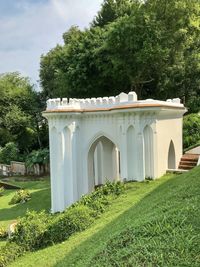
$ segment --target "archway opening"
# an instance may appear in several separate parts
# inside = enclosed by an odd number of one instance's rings
[[[119,151],[117,147],[111,140],[104,136],[101,136],[93,143],[89,150],[88,155],[88,175],[89,191],[93,190],[95,186],[103,184],[108,180],[110,181],[114,181],[119,179]]]
[[[174,145],[172,139],[169,146],[168,155],[168,169],[176,169],[176,163],[175,150]]]
[[[144,163],[145,169],[145,178],[153,178],[154,175],[153,170],[153,137],[153,133],[151,127],[147,125],[144,129],[144,155],[145,165]]]

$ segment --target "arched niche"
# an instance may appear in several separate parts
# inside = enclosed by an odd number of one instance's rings
[[[168,154],[168,169],[176,169],[176,161],[175,150],[173,141],[171,140],[169,147]]]
[[[131,124],[127,130],[127,170],[128,180],[134,180],[136,177],[136,156],[137,152],[135,148],[136,146],[136,140],[134,127]]]
[[[92,191],[96,185],[104,184],[107,180],[113,181],[118,179],[119,177],[119,151],[117,147],[111,140],[104,136],[100,136],[94,141],[89,150],[88,155],[88,179],[89,191]]]
[[[145,165],[144,163],[145,171],[145,178],[152,178],[154,177],[153,170],[153,137],[153,133],[152,129],[148,124],[144,129],[143,133],[144,135],[144,155]]]

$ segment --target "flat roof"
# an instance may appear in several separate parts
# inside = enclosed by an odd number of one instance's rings
[[[42,113],[78,113],[94,112],[109,111],[115,110],[130,109],[149,108],[163,108],[172,109],[185,110],[187,109],[183,106],[172,105],[156,103],[137,103],[139,104],[132,103],[134,104],[119,105],[108,107],[87,108],[64,108],[48,109]]]

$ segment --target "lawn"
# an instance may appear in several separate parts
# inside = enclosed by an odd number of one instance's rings
[[[36,210],[38,211],[43,209],[48,210],[50,210],[50,186],[49,179],[47,178],[36,181],[29,181],[28,179],[24,182],[20,182],[12,181],[12,177],[11,179],[11,183],[19,186],[20,187],[24,188],[29,190],[31,194],[31,200],[23,204],[9,205],[9,202],[12,198],[16,190],[5,190],[5,191],[2,197],[0,197],[0,226],[2,226],[7,227],[12,221],[16,219],[20,216],[22,216],[26,213],[27,209],[32,210]]]
[[[199,208],[200,204],[200,196],[199,192],[200,184],[200,166],[187,173],[180,175],[167,175],[153,182],[133,183],[128,184],[128,189],[125,194],[114,200],[112,204],[106,212],[88,229],[71,237],[66,241],[62,243],[36,252],[30,253],[20,258],[10,266],[16,267],[33,266],[56,266],[60,267],[71,266],[81,267],[88,266],[164,266],[188,266],[193,267],[200,266],[200,212]]]

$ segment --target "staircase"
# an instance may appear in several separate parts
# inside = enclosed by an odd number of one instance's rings
[[[178,168],[181,169],[185,170],[189,170],[195,167],[196,165],[197,167],[197,163],[199,158],[199,154],[191,154],[187,153],[183,155],[180,161],[179,166]]]

